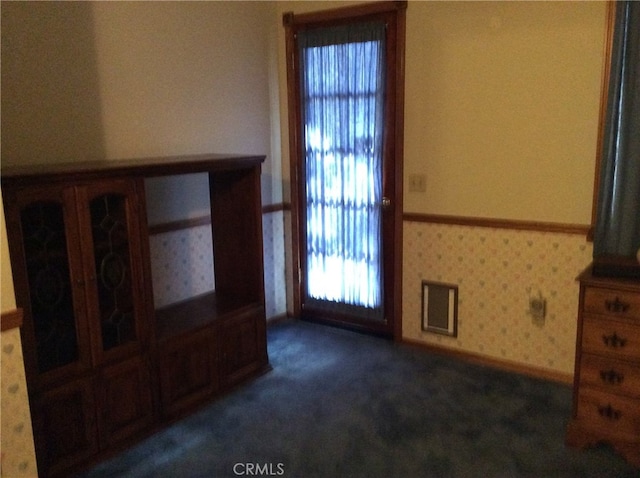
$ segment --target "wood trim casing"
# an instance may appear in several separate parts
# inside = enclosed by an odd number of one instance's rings
[[[287,12],[283,14],[283,25],[287,28],[292,27],[296,25],[300,26],[342,20],[348,17],[356,17],[360,16],[373,15],[401,10],[406,10],[408,2],[404,1],[379,1],[335,8],[313,12],[295,14],[292,12]]]
[[[296,73],[300,70],[296,60],[295,49],[295,42],[293,30],[296,17],[293,12],[288,12],[283,15],[283,22],[285,29],[285,35],[287,98],[288,122],[289,156],[291,199],[291,205],[292,249],[291,259],[292,263],[292,287],[293,313],[294,317],[300,317],[302,312],[301,299],[302,295],[301,274],[300,239],[299,235],[300,227],[299,223],[300,193],[299,183],[300,179],[297,157],[301,154],[298,139],[300,135],[298,130],[301,120],[296,92]]]
[[[518,220],[483,218],[430,214],[412,213],[404,213],[403,217],[403,221],[427,223],[457,225],[475,227],[482,227],[504,229],[508,229],[571,234],[587,236],[591,226],[589,225],[569,224]]]
[[[402,213],[402,222],[412,222],[456,225],[474,227],[482,227],[498,229],[524,230],[538,232],[562,233],[587,236],[590,230],[591,225],[571,224],[549,222],[471,217],[460,216],[414,213]],[[193,218],[154,225],[149,226],[149,234],[153,235],[211,224],[210,216],[202,216]],[[291,211],[292,207],[291,203],[278,203],[262,206],[262,214],[268,214],[283,211]]]
[[[16,328],[21,328],[23,321],[23,308],[17,308],[12,310],[3,312],[0,316],[0,330],[2,332]]]
[[[399,11],[396,17],[396,42],[394,46],[396,58],[395,81],[395,90],[394,149],[394,199],[395,203],[393,209],[394,220],[393,267],[393,290],[392,294],[394,323],[393,324],[393,337],[395,341],[402,341],[403,319],[402,313],[403,279],[403,235],[404,227],[403,223],[404,197],[403,187],[404,165],[404,114],[405,92],[405,63],[406,41],[406,19],[407,1],[395,1],[395,9]]]

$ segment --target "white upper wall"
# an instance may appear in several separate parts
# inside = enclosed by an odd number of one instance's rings
[[[606,4],[601,2],[410,2],[407,14],[405,141],[405,177],[414,173],[426,175],[426,194],[405,191],[405,210],[413,212],[582,224],[590,224],[605,32]]]
[[[596,150],[606,11],[606,2],[559,2],[409,1],[406,16],[404,187],[404,208],[406,212],[578,224],[590,224]],[[286,90],[286,69],[284,63],[284,33],[282,28],[279,41],[282,131],[283,150],[287,151]],[[299,13],[343,6],[354,2],[278,2],[279,14],[289,11]],[[421,173],[426,179],[426,193],[408,192],[408,176]]]
[[[277,143],[272,144],[271,104],[277,96],[277,79],[270,69],[270,55],[274,54],[272,35],[274,4],[270,2],[213,1],[209,2],[8,2],[2,6],[2,158],[5,165],[104,158],[108,159],[200,153],[266,154],[267,159],[263,167],[263,204],[282,202],[281,165]],[[175,185],[175,192],[189,190],[200,197],[192,199],[194,210],[151,214],[158,222],[194,216],[206,208],[208,197],[201,187],[191,188],[188,179],[185,185]]]
[[[101,124],[101,108],[97,74],[91,2],[3,2],[0,11],[2,40],[1,44],[2,114],[1,118],[2,156],[3,165],[84,160],[104,157],[104,142]]]
[[[282,182],[287,190],[288,172],[286,89],[282,13],[325,9],[354,2],[3,2],[2,13],[2,156],[5,163],[15,163],[209,152],[268,154],[263,171],[263,203],[282,202]],[[426,194],[409,193],[405,184],[404,210],[410,212],[586,224],[590,223],[606,9],[604,2],[434,2],[410,1],[407,10],[405,139],[405,181],[413,173],[426,175]]]
[[[258,2],[94,2],[93,7],[98,76],[100,85],[105,150],[108,157],[132,157],[144,155],[173,154],[206,152],[268,154],[270,147],[268,53],[269,4]]]
[[[272,5],[267,2],[96,2],[93,7],[105,150],[108,157],[127,157],[208,152],[252,154],[267,154],[267,160],[263,167],[263,203],[281,202],[280,171],[282,162],[271,154],[271,137],[269,57],[269,36]],[[198,196],[188,202],[193,205],[185,216],[196,216],[208,207],[208,190],[190,178],[173,188],[180,195],[185,189]],[[152,204],[149,211],[152,222],[177,219],[184,214],[183,206],[159,214]],[[171,194],[171,183],[162,181],[162,195],[150,190],[152,197]]]

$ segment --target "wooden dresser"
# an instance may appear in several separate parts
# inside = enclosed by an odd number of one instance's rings
[[[24,309],[24,324],[21,329],[39,476],[66,476],[121,449],[255,375],[268,370],[264,293],[260,169],[264,156],[197,155],[174,157],[41,165],[2,169],[2,189],[17,305]],[[209,179],[215,286],[214,292],[155,310],[154,306],[144,178],[204,173]]]
[[[594,276],[590,267],[579,276],[580,290],[573,403],[573,415],[568,425],[566,441],[569,446],[584,447],[604,443],[609,444],[628,461],[640,467],[640,281],[599,277]]]

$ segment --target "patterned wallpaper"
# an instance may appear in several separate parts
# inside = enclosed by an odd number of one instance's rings
[[[157,308],[209,292],[215,289],[211,226],[205,225],[150,236],[150,253],[155,307]],[[284,258],[284,235],[283,212],[277,211],[263,215],[263,238],[266,316],[268,318],[286,313],[286,300]]]
[[[410,222],[404,222],[403,304],[403,337],[413,340],[567,374],[573,374],[578,288],[575,278],[591,261],[592,246],[580,235]],[[156,307],[209,291],[214,287],[210,227],[202,226],[152,236],[150,244]],[[23,404],[28,403],[19,333],[16,329],[1,333],[2,375],[2,476],[36,476],[36,467],[29,411]],[[291,257],[284,245],[291,237],[288,212],[277,211],[263,216],[266,304],[268,317],[283,314],[291,303]],[[421,280],[428,280],[457,284],[459,288],[458,337],[454,338],[425,332],[421,328]],[[529,298],[540,293],[547,299],[547,314],[544,324],[534,321],[527,312]]]
[[[404,222],[403,304],[403,338],[428,343],[565,374],[573,374],[579,287],[574,278],[592,261],[592,246],[582,235],[411,222]],[[459,285],[458,336],[454,338],[425,332],[421,328],[422,279]],[[528,314],[529,298],[540,294],[547,300],[547,311],[544,323],[537,322]]]
[[[573,374],[578,288],[575,278],[591,262],[592,246],[581,235],[411,222],[404,222],[403,304],[403,338],[440,346],[569,375]],[[155,235],[150,238],[154,299],[157,307],[210,291],[214,286],[210,226],[198,227]],[[19,333],[18,329],[2,332],[2,476],[35,476],[36,466],[27,400]],[[288,211],[277,211],[263,215],[265,278],[265,298],[268,318],[284,314],[291,305],[291,257],[284,243],[290,243],[291,234]],[[424,332],[421,327],[422,279],[455,284],[459,286],[458,334],[456,338]],[[547,300],[547,316],[542,324],[528,315],[528,300],[539,293]]]
[[[215,290],[214,277],[211,226],[205,225],[187,229],[183,229],[150,236],[150,257],[152,273],[152,283],[154,295],[154,306],[158,308]]]
[[[569,375],[573,373],[578,292],[577,275],[591,262],[592,246],[582,235],[414,222],[404,221],[403,305],[403,337],[415,341],[434,344],[497,359]],[[211,249],[211,235],[209,225],[154,235],[150,244],[156,308],[213,290],[214,285]],[[290,211],[277,211],[263,215],[265,282],[265,299],[268,318],[284,314],[292,306],[291,257],[285,243],[291,244]],[[455,338],[424,332],[421,327],[422,280],[426,280],[456,284],[459,288],[458,334]],[[540,294],[546,299],[547,313],[543,324],[528,315],[528,300]]]
[[[269,318],[285,314],[287,309],[287,291],[285,275],[285,250],[284,243],[285,239],[284,224],[284,211],[277,211],[275,212],[263,215],[263,221],[265,284],[266,317]]]
[[[14,328],[1,333],[1,405],[1,419],[0,439],[1,455],[0,464],[1,468],[0,475],[13,478],[37,476],[37,470],[28,400],[19,328]]]

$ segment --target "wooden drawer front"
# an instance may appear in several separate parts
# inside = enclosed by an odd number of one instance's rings
[[[582,346],[584,351],[589,352],[606,355],[618,358],[632,360],[640,360],[640,326],[635,326],[630,323],[604,319],[587,315],[584,318],[583,325]]]
[[[619,317],[635,318],[640,319],[640,294],[626,291],[619,291],[610,289],[591,287],[587,287],[585,291],[584,302],[584,310],[591,313],[604,314]]]
[[[623,394],[632,397],[640,397],[640,364],[616,360],[595,355],[587,354],[583,354],[581,359],[580,376],[580,382],[581,386],[587,385],[599,387],[611,393]]]
[[[588,387],[582,387],[579,393],[577,418],[601,430],[606,434],[614,434],[618,436],[624,436],[634,440],[640,439],[640,401],[638,400],[598,391]]]

